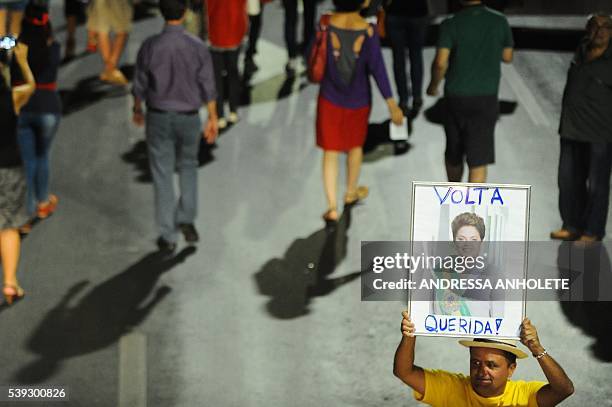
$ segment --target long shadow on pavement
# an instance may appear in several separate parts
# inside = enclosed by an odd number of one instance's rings
[[[62,112],[64,116],[80,111],[94,104],[103,99],[117,98],[124,97],[129,94],[128,86],[118,86],[109,84],[101,81],[97,75],[84,78],[79,81],[73,89],[60,89],[59,92],[63,107]],[[133,78],[134,70],[134,65],[123,65],[119,68],[129,81]]]
[[[575,281],[580,280],[579,286],[583,291],[577,293],[578,297],[573,301],[561,302],[561,309],[571,323],[581,328],[585,334],[596,339],[591,348],[594,357],[605,362],[612,362],[612,348],[609,341],[612,336],[612,301],[601,301],[601,291],[609,289],[612,278],[612,268],[608,252],[604,244],[595,244],[585,247],[575,246],[573,242],[567,242],[560,245],[558,249],[557,264],[561,278],[570,278],[573,287]],[[594,299],[600,299],[596,303]],[[605,297],[609,299],[609,294]]]
[[[366,139],[363,148],[364,157],[363,159],[364,163],[374,162],[388,156],[405,154],[410,150],[411,145],[407,140],[397,141],[391,140],[389,126],[390,128],[390,120],[386,120],[379,123],[369,123]]]
[[[90,353],[107,347],[117,342],[119,338],[144,321],[156,305],[172,290],[165,285],[154,290],[161,275],[181,263],[196,251],[196,247],[188,247],[174,256],[168,256],[158,252],[150,253],[121,273],[96,286],[74,305],[70,307],[70,302],[88,285],[87,281],[78,282],[70,288],[56,306],[48,313],[27,342],[27,349],[38,356],[38,359],[20,369],[15,375],[15,380],[19,383],[40,383],[50,378],[65,359]],[[152,298],[146,301],[153,292]]]
[[[511,26],[514,43],[515,50],[536,50],[545,51],[574,52],[580,43],[585,34],[585,29],[557,28],[546,28],[519,26]],[[430,21],[426,34],[425,46],[436,46],[439,35],[439,31],[440,25]],[[383,39],[381,43],[385,46],[389,46],[388,39]],[[584,14],[588,14],[585,10]]]
[[[260,293],[270,297],[265,307],[270,315],[279,319],[290,319],[304,316],[310,312],[309,305],[313,297],[328,295],[341,286],[359,277],[360,271],[334,278],[329,277],[346,256],[348,236],[347,231],[350,226],[351,214],[351,208],[346,208],[334,230],[328,230],[324,228],[313,233],[306,238],[295,240],[286,251],[283,257],[270,260],[253,276],[255,280]]]
[[[427,120],[432,123],[436,124],[443,125],[447,113],[444,98],[439,98],[434,105],[431,106],[424,111],[424,115]],[[514,114],[517,106],[517,102],[504,100],[499,100],[499,115],[510,115]]]
[[[248,76],[244,77],[241,82],[241,99],[240,106],[246,106],[281,100],[288,97],[293,93],[298,93],[309,85],[300,79],[300,75],[290,76],[283,73],[274,76],[261,82],[253,84],[250,83],[251,78]]]

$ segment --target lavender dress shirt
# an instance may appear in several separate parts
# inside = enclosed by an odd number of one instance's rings
[[[199,110],[203,103],[216,99],[216,93],[213,68],[211,56],[207,47],[202,40],[186,32],[182,26],[166,25],[162,32],[147,39],[142,45],[138,53],[135,69],[132,92],[134,96],[144,100],[149,108],[175,112],[186,112]]]

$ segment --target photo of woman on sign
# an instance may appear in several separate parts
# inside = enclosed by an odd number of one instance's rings
[[[452,267],[446,267],[446,261],[443,267],[435,267],[432,271],[434,279],[441,280],[466,279],[471,280],[491,278],[494,273],[493,266],[483,260],[488,256],[482,250],[486,229],[483,218],[474,213],[465,212],[456,216],[451,224],[454,253],[450,256],[444,256],[455,260]],[[488,317],[503,317],[503,298],[497,298],[494,290],[482,289],[472,289],[462,290],[437,288],[432,291],[433,298],[430,307],[431,314],[461,316]]]

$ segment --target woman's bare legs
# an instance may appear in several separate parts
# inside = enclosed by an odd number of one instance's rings
[[[328,212],[326,212],[326,217],[330,220],[338,220],[337,203],[337,190],[338,168],[338,159],[339,153],[336,151],[331,151],[325,150],[323,154],[323,180],[325,192],[328,204]]]
[[[362,147],[357,147],[349,150],[347,160],[347,189],[346,191],[347,195],[355,194],[357,190],[357,185],[360,173],[361,166],[363,158],[363,152]]]
[[[128,35],[127,33],[116,33],[114,37],[110,51],[110,61],[115,69],[118,65],[119,61],[124,48],[127,41]]]
[[[110,57],[111,55],[111,43],[110,34],[107,32],[98,32],[98,44],[101,56],[106,70],[111,70],[115,67],[111,65]]]
[[[100,50],[100,55],[104,64],[104,70],[108,70],[110,66],[111,43],[110,40],[110,33],[104,32],[106,33],[98,32],[98,47]]]
[[[18,37],[21,31],[21,26],[24,13],[23,11],[12,11],[10,14],[10,34],[15,37]]]
[[[127,84],[127,80],[117,68],[117,66],[127,40],[128,34],[126,33],[117,33],[112,40],[109,33],[98,32],[98,44],[105,68],[100,79],[119,84]]]
[[[7,30],[7,16],[8,14],[6,9],[2,9],[1,11],[0,9],[0,37],[2,37],[6,36]]]
[[[19,287],[16,276],[20,252],[20,237],[17,229],[5,229],[0,231],[0,253],[4,278],[4,285]]]

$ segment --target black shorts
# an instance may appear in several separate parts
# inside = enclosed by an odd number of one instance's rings
[[[446,162],[451,165],[462,165],[464,158],[470,168],[491,164],[495,162],[494,141],[494,132],[499,112],[499,104],[497,96],[454,96],[445,98],[446,111],[444,126],[447,141],[445,155]]]

